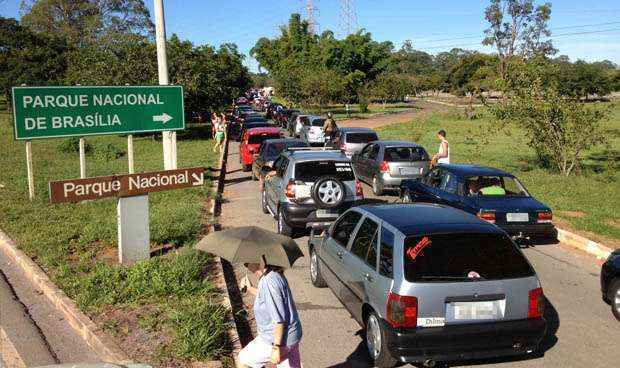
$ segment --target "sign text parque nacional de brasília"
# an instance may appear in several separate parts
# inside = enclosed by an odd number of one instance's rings
[[[13,87],[14,122],[15,139],[22,140],[59,137],[150,132],[169,130],[180,130],[185,128],[184,116],[183,91],[181,86],[68,86],[64,87]]]

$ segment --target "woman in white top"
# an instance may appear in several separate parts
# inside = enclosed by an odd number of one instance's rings
[[[441,143],[440,144],[438,153],[433,156],[432,161],[433,165],[436,164],[450,164],[450,150],[449,143],[446,139],[446,134],[445,130],[441,130],[436,134]]]

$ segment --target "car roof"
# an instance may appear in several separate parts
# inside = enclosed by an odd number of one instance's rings
[[[412,204],[393,204],[365,205],[359,206],[359,208],[372,214],[396,228],[406,236],[422,234],[427,234],[451,232],[486,232],[503,233],[499,228],[468,213],[451,207],[436,204],[422,203],[416,203]]]
[[[276,144],[291,143],[295,142],[296,143],[302,143],[308,145],[306,144],[308,143],[303,140],[295,138],[280,138],[276,139],[268,139],[264,141],[264,145],[271,144]]]
[[[311,150],[296,150],[294,151],[286,151],[282,154],[297,162],[301,162],[316,161],[324,160],[343,161],[350,162],[350,159],[342,152],[329,151]]]
[[[456,174],[459,176],[506,176],[513,177],[513,175],[505,171],[495,168],[477,165],[459,164],[440,164],[438,166]]]
[[[381,146],[388,147],[422,147],[422,146],[414,142],[402,141],[386,141],[381,140],[377,141],[368,142],[370,143],[377,144]]]
[[[344,127],[342,128],[338,128],[341,132],[346,133],[375,133],[377,132],[372,129],[363,127]]]
[[[256,128],[251,128],[247,130],[248,135],[255,135],[267,133],[272,133],[279,134],[280,132],[280,128],[276,127],[254,127]]]

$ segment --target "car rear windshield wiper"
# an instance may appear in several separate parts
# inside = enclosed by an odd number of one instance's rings
[[[486,280],[482,277],[472,278],[465,276],[419,276],[418,279],[423,280],[428,280],[443,281],[448,280],[473,281],[479,281]]]

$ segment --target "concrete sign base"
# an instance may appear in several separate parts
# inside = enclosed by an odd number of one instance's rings
[[[132,264],[136,262],[149,259],[150,253],[149,205],[148,195],[142,196],[124,197],[118,198],[117,207],[118,233],[118,256],[120,264]]]

